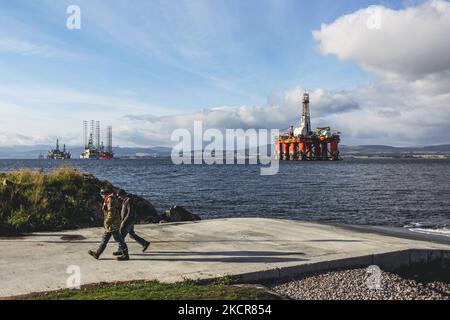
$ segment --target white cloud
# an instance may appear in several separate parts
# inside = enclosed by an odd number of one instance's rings
[[[373,6],[341,17],[330,24],[323,24],[320,30],[313,32],[313,36],[319,43],[319,49],[322,54],[333,54],[343,60],[354,61],[367,70],[375,72],[385,77],[399,77],[414,80],[422,79],[428,76],[450,70],[450,42],[448,38],[450,30],[450,3],[442,0],[434,0],[415,7],[411,7],[401,10],[395,10],[380,6]],[[379,28],[368,28],[368,21],[374,17],[379,17]]]
[[[348,91],[329,92],[321,88],[319,88],[309,93],[311,102],[313,102],[313,107],[312,111],[314,116],[321,118],[331,114],[351,112],[360,109],[359,103],[351,95]],[[301,101],[301,97],[304,91],[300,86],[293,89],[287,90],[284,95],[287,105],[297,108],[299,111]]]
[[[202,121],[204,129],[215,128],[222,130],[229,129],[278,129],[285,130],[291,125],[298,125],[301,113],[301,98],[304,91],[301,87],[296,87],[285,92],[283,101],[277,104],[269,104],[265,106],[249,106],[245,105],[238,107],[223,106],[190,113],[171,116],[156,117],[152,115],[128,115],[120,130],[120,135],[129,141],[133,141],[138,145],[169,145],[172,131],[181,128],[186,129],[192,132],[194,121]],[[313,120],[317,126],[328,125],[326,117],[335,114],[344,114],[358,109],[359,107],[356,101],[352,101],[353,97],[344,92],[327,92],[321,88],[311,92]]]
[[[370,143],[382,143],[394,145],[429,144],[448,143],[450,136],[446,119],[450,118],[450,42],[448,38],[450,31],[450,3],[442,0],[427,1],[420,5],[399,10],[390,9],[383,6],[370,7],[341,17],[330,24],[321,25],[321,29],[313,32],[313,36],[318,42],[320,52],[325,55],[332,54],[343,60],[355,62],[365,70],[376,74],[381,77],[372,84],[362,86],[347,93],[361,108],[350,114],[334,115],[328,118],[342,128],[349,140]],[[367,23],[375,11],[379,15],[379,28],[368,28]]]

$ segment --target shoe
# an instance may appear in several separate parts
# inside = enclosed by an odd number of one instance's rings
[[[99,259],[100,255],[95,251],[89,250],[88,253],[97,260]]]
[[[146,251],[149,247],[150,246],[150,242],[147,242],[147,243],[143,248],[142,252],[146,252]]]
[[[113,252],[113,256],[122,256],[123,254],[123,252],[121,251],[115,251],[117,252]]]
[[[127,261],[129,260],[129,256],[127,252],[123,252],[123,254],[122,255],[117,257],[117,259],[116,257],[117,261]]]

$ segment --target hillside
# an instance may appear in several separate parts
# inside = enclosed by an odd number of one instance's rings
[[[397,147],[382,145],[369,145],[353,146],[341,145],[341,154],[344,156],[359,156],[382,155],[425,155],[429,154],[444,155],[450,155],[450,143],[443,145],[437,145],[418,147]],[[37,159],[40,154],[46,155],[51,146],[38,145],[34,146],[22,146],[0,147],[0,159]],[[171,155],[171,148],[165,147],[151,147],[147,148],[129,147],[120,147],[114,150],[117,158],[140,158],[167,157]],[[78,159],[78,155],[82,152],[82,147],[67,147],[74,159]]]
[[[355,156],[390,156],[405,157],[409,156],[411,157],[415,156],[422,157],[431,157],[440,155],[443,156],[450,156],[450,143],[445,145],[439,145],[420,147],[396,147],[381,145],[348,146],[342,145],[340,151],[341,149],[341,153],[344,157]]]

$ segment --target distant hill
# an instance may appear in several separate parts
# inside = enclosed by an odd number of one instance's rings
[[[372,145],[352,146],[348,146],[342,145],[340,148],[342,154],[399,154],[424,154],[433,153],[446,154],[450,154],[450,143],[445,145],[439,145],[420,147],[396,147],[381,145]]]
[[[40,154],[47,155],[47,153],[51,147],[46,145],[36,145],[32,146],[18,146],[4,147],[0,147],[0,158],[7,159],[37,159]]]
[[[395,147],[383,145],[371,145],[351,146],[341,145],[340,149],[343,156],[374,156],[417,155],[438,154],[450,156],[450,143],[443,145],[439,145],[419,147]],[[32,146],[22,146],[0,147],[0,159],[37,159],[40,154],[46,156],[49,149],[54,146],[38,145]],[[151,147],[147,148],[125,147],[120,147],[114,150],[117,157],[128,158],[139,158],[166,157],[171,155],[172,149],[167,147]],[[82,147],[66,147],[72,154],[73,158],[77,159],[82,151]]]
[[[450,144],[446,144],[448,145],[443,145],[431,146],[419,148],[422,152],[443,152],[450,153]]]
[[[0,159],[37,159],[41,155],[46,156],[49,150],[55,146],[39,145],[35,145],[33,146],[22,146],[0,147]],[[171,148],[163,147],[142,148],[122,147],[124,148],[120,148],[115,149],[115,153],[117,157],[132,157],[139,156],[143,157],[147,156],[151,157],[160,156],[170,156],[171,152]],[[78,159],[80,154],[84,148],[80,147],[67,146],[67,150],[72,154],[73,159]]]
[[[128,158],[136,158],[157,157],[166,157],[171,155],[171,153],[172,149],[167,147],[162,147],[140,148],[124,147],[122,148],[118,148],[115,150],[115,154],[117,157]]]

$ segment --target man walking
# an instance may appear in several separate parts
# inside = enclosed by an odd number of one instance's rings
[[[145,252],[148,248],[150,246],[150,242],[142,238],[135,233],[134,228],[137,219],[136,204],[136,200],[134,196],[130,194],[128,194],[123,190],[119,190],[118,195],[119,198],[122,202],[121,218],[122,220],[120,230],[121,236],[125,239],[127,235],[141,245],[143,249],[142,251]],[[121,256],[121,250],[120,246],[118,251],[113,254],[115,255]]]
[[[117,260],[122,261],[129,260],[128,249],[123,237],[120,232],[120,203],[114,193],[106,189],[102,189],[100,193],[103,199],[104,226],[105,232],[103,236],[102,241],[97,251],[90,250],[88,253],[96,259],[98,259],[105,249],[112,235],[115,241],[119,243],[119,249],[120,253],[117,258]]]

